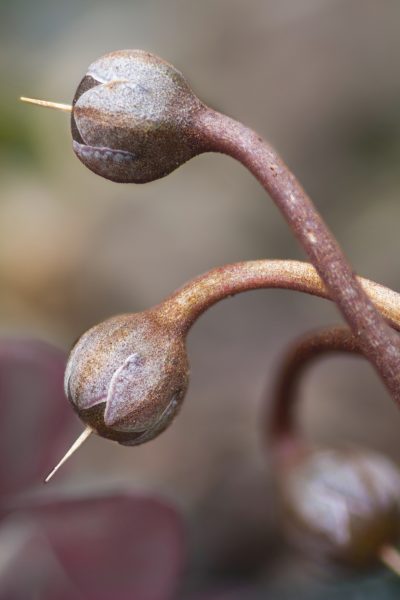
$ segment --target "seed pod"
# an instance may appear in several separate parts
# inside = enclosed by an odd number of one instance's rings
[[[193,118],[204,107],[191,90],[182,74],[167,62],[154,55],[141,50],[123,50],[110,53],[93,62],[78,87],[73,102],[71,125],[74,151],[80,160],[92,171],[112,181],[143,183],[163,177],[200,152],[200,146],[192,132]]]
[[[298,462],[289,466],[281,475],[281,493],[288,531],[291,540],[319,559],[332,559],[351,567],[361,567],[376,561],[383,547],[394,542],[400,534],[400,472],[390,460],[376,453],[359,449],[347,448],[345,449],[309,450]]]
[[[178,411],[188,386],[188,364],[184,339],[175,329],[161,324],[155,310],[113,317],[92,328],[83,335],[72,349],[65,374],[65,388],[67,396],[81,419],[101,436],[126,445],[136,445],[154,438],[168,426]]]

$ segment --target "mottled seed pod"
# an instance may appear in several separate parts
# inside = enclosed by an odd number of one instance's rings
[[[289,537],[303,552],[307,550],[311,555],[320,560],[329,559],[350,567],[361,567],[366,566],[378,560],[382,548],[396,541],[400,534],[400,472],[390,460],[374,452],[361,449],[346,448],[342,449],[310,450],[296,463],[286,467],[280,477],[282,500]]]
[[[193,132],[194,117],[203,107],[188,85],[182,74],[171,65],[157,56],[141,50],[123,50],[110,53],[93,62],[78,87],[73,102],[71,125],[74,151],[80,160],[95,173],[113,181],[143,183],[163,177],[201,151],[200,144]]]
[[[72,350],[65,373],[65,392],[82,421],[100,435],[125,445],[137,445],[154,438],[168,426],[178,412],[188,386],[188,364],[184,337],[174,328],[161,323],[156,310],[139,313],[122,315],[110,318],[89,330],[80,338]]]

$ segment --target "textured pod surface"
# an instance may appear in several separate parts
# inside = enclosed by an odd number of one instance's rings
[[[380,549],[386,544],[394,543],[400,534],[400,472],[390,460],[374,452],[349,448],[338,450],[319,450],[309,452],[304,459],[289,469],[282,478],[282,490],[283,504],[285,508],[289,535],[295,543],[320,558],[332,558],[350,566],[362,566],[377,560]]]
[[[75,94],[71,125],[74,151],[82,162],[95,173],[113,181],[142,183],[163,177],[201,151],[192,130],[193,117],[203,106],[191,90],[182,74],[167,62],[154,55],[141,50],[122,50],[105,55],[90,65]]]
[[[65,375],[65,391],[82,420],[93,428],[100,435],[127,445],[135,445],[149,440],[161,433],[170,423],[178,411],[185,394],[188,382],[188,365],[184,338],[173,329],[161,325],[155,313],[150,312],[122,315],[111,318],[92,328],[81,337],[71,352]]]

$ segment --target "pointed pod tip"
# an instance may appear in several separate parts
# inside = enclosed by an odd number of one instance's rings
[[[23,102],[40,106],[47,108],[51,108],[57,110],[70,113],[72,110],[72,106],[67,104],[59,103],[43,100],[26,97],[22,96],[18,99]]]
[[[93,430],[91,427],[86,427],[82,433],[72,445],[66,453],[59,462],[44,480],[44,484],[48,483],[53,476],[59,469],[72,455],[88,438],[92,434]]]

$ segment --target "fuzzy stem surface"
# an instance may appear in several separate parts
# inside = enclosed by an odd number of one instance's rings
[[[162,319],[186,334],[197,319],[207,310],[216,303],[240,293],[258,289],[284,289],[297,291],[320,297],[325,299],[334,300],[333,296],[329,291],[313,265],[305,262],[292,260],[266,260],[245,261],[230,264],[215,268],[193,279],[175,292],[154,309],[162,314]],[[361,287],[374,303],[384,319],[391,325],[395,327],[400,323],[400,294],[386,287],[359,276],[357,279]]]
[[[205,150],[224,153],[240,161],[258,180],[278,207],[321,277],[331,298],[338,306],[364,353],[374,366],[396,402],[400,405],[400,338],[385,322],[360,284],[337,242],[297,179],[274,149],[255,132],[238,122],[206,107],[198,116],[196,135]]]

